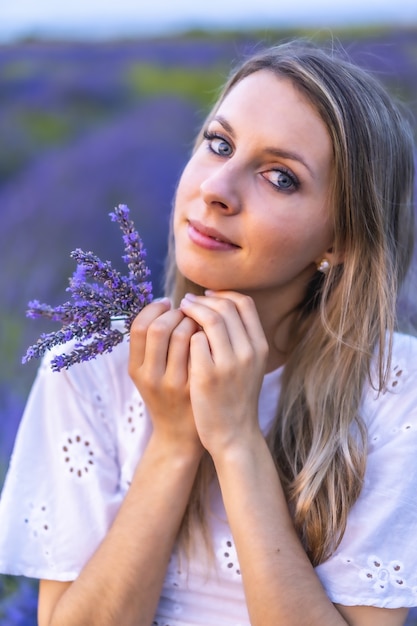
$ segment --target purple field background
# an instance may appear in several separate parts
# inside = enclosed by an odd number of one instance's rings
[[[156,295],[160,295],[169,214],[176,183],[189,154],[196,131],[231,66],[248,53],[262,45],[288,38],[288,33],[263,34],[261,44],[257,35],[243,34],[207,38],[203,36],[95,44],[45,43],[30,42],[0,47],[0,252],[2,264],[0,285],[0,487],[3,481],[17,427],[37,364],[21,365],[21,356],[42,331],[54,329],[39,322],[24,319],[27,302],[35,298],[54,305],[65,301],[67,280],[75,267],[68,254],[77,247],[93,251],[117,266],[123,250],[117,226],[109,221],[108,214],[116,204],[127,203],[146,246]],[[417,29],[399,31],[340,33],[339,38],[351,58],[377,73],[395,95],[407,104],[417,120]],[[0,575],[0,625],[36,625],[35,583]],[[407,292],[401,302],[402,310],[417,328],[415,282],[410,279]],[[417,624],[417,617],[411,615],[408,624]]]

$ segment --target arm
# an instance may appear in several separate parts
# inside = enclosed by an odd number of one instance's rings
[[[187,503],[202,452],[202,448],[195,430],[188,390],[188,358],[190,337],[196,329],[195,323],[187,319],[178,311],[169,311],[166,303],[160,302],[145,308],[139,315],[131,329],[131,346],[129,370],[147,405],[153,421],[153,432],[146,450],[137,468],[129,491],[106,537],[73,583],[42,582],[40,589],[39,626],[73,626],[150,625],[155,612],[169,559]]]
[[[394,609],[385,609],[369,606],[349,606],[335,605],[348,624],[351,626],[374,626],[376,623],[379,626],[403,626],[406,620],[408,613],[408,609],[404,608]]]
[[[342,625],[359,626],[402,626],[407,616],[407,609],[382,609],[374,607],[354,607],[334,606],[329,600],[294,531],[278,477],[267,447],[263,439],[243,451],[244,442],[217,456],[215,462],[227,513],[239,558],[252,626],[267,626],[285,622],[286,626]]]
[[[216,469],[229,522],[236,546],[252,626],[274,626],[281,623],[287,626],[335,626],[349,624],[356,626],[367,626],[376,623],[388,626],[401,626],[406,616],[406,610],[386,610],[369,607],[335,607],[328,598],[295,532],[281,485],[270,453],[258,424],[257,403],[266,355],[265,340],[252,300],[244,296],[226,292],[209,297],[184,300],[180,307],[197,322],[204,331],[193,336],[191,343],[191,396],[196,424],[202,442],[212,456]],[[205,410],[207,396],[211,397],[210,412]]]

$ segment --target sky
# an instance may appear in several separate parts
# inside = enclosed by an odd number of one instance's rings
[[[209,28],[282,27],[294,26],[323,27],[364,24],[417,25],[417,0],[202,0],[95,0],[0,0],[0,41],[8,41],[21,37],[34,35],[53,36],[66,36],[96,38],[165,33],[195,27]]]

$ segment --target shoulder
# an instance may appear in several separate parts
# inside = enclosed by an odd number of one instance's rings
[[[411,336],[396,334],[394,338],[390,371],[386,384],[382,390],[378,391],[369,384],[365,391],[361,409],[361,416],[365,423],[368,435],[368,449],[366,483],[376,486],[387,475],[392,489],[399,495],[402,490],[403,498],[409,501],[414,499],[415,481],[417,477],[417,462],[415,452],[417,448],[417,339]],[[387,498],[388,488],[385,482],[383,490]]]
[[[56,372],[51,369],[51,360],[61,353],[71,351],[71,344],[67,344],[53,348],[44,358],[39,369],[38,378],[42,379],[51,391],[55,389],[59,392],[68,389],[71,393],[92,401],[99,396],[109,395],[117,398],[118,393],[114,394],[115,390],[125,386],[129,386],[129,379],[127,369],[129,346],[127,338],[109,352],[99,355],[93,359],[72,365],[70,368]]]
[[[390,375],[386,385],[386,391],[394,390],[401,383],[405,384],[406,382],[410,384],[414,381],[417,374],[417,337],[398,333],[394,333],[393,339]],[[417,391],[417,386],[415,385]]]
[[[129,445],[128,436],[124,434],[122,417],[127,395],[132,388],[127,372],[128,344],[124,343],[107,353],[59,372],[52,371],[50,364],[52,355],[70,351],[71,345],[59,346],[45,356],[41,364],[21,421],[0,503],[0,568],[11,573],[56,580],[71,580],[75,578],[95,548],[105,535],[123,498],[130,473],[130,466],[126,468],[126,459],[132,458],[131,449],[139,456],[141,448]],[[133,442],[144,447],[146,440],[143,436]]]
[[[72,429],[81,424],[89,429],[91,438],[94,432],[98,439],[105,439],[107,448],[113,448],[119,437],[119,428],[120,418],[130,398],[138,394],[128,374],[129,343],[127,338],[110,352],[102,354],[91,360],[75,364],[66,370],[52,371],[51,361],[54,356],[71,350],[71,345],[58,346],[45,355],[40,366],[25,409],[23,422],[27,427],[37,425],[41,432],[52,429]]]
[[[409,335],[394,333],[391,360],[388,375],[382,390],[377,390],[378,385],[374,385],[369,382],[365,385],[361,409],[362,416],[370,429],[376,426],[381,427],[395,428],[401,425],[405,426],[411,418],[417,431],[417,338]],[[377,382],[377,360],[375,357],[373,373],[374,381]]]
[[[338,548],[330,559],[316,569],[331,600],[344,605],[371,605],[377,607],[394,608],[415,606],[417,595],[417,544],[415,540],[415,531],[417,519],[417,501],[415,495],[417,474],[417,338],[396,334],[394,338],[390,371],[387,383],[382,391],[377,391],[369,382],[365,387],[360,413],[368,432],[366,468],[362,490],[358,499],[350,511],[345,532]]]

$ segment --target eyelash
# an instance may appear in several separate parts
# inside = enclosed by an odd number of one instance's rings
[[[290,170],[282,166],[281,167],[270,170],[283,174],[289,178],[292,184],[292,188],[285,188],[279,187],[267,179],[275,189],[279,191],[284,192],[290,193],[290,192],[298,190],[300,186],[300,182],[299,181]]]
[[[274,168],[272,171],[278,172],[286,175],[290,180],[292,184],[292,188],[288,189],[282,188],[276,185],[270,181],[266,177],[266,179],[277,191],[290,193],[291,191],[295,191],[301,186],[298,180],[291,171],[286,168],[282,166],[279,168]],[[225,156],[214,150],[210,143],[211,142],[216,139],[223,141],[230,146],[230,142],[224,137],[221,134],[207,130],[204,130],[203,135],[204,139],[208,142],[208,148],[210,152],[218,156]]]
[[[224,137],[220,134],[206,130],[202,133],[204,138],[209,143],[208,147],[210,151],[219,156],[221,156],[219,153],[214,150],[210,144],[210,142],[216,139],[223,141],[230,146],[230,142]]]

